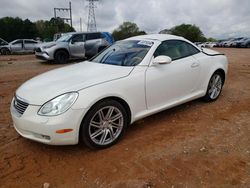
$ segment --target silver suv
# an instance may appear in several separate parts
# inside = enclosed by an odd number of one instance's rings
[[[108,33],[104,32],[88,33],[76,32],[72,32],[74,33],[66,33],[61,36],[58,40],[51,42],[41,44],[38,48],[37,48],[35,53],[37,58],[47,60],[53,60],[57,63],[65,63],[70,59],[81,59],[91,57],[95,55],[102,50],[113,43],[113,39],[112,36]]]

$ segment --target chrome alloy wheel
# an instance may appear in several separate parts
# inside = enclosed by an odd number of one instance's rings
[[[117,107],[111,106],[105,106],[96,112],[94,116],[92,118],[89,125],[89,134],[90,138],[95,144],[102,145],[106,145],[111,143],[121,134],[123,127],[124,122],[122,113]]]
[[[220,75],[218,74],[214,74],[210,81],[209,86],[208,95],[209,93],[210,98],[214,100],[215,99],[219,96],[222,89],[222,79]]]

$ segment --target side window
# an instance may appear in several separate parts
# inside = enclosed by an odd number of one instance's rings
[[[199,51],[199,50],[194,47],[190,44],[187,43],[187,42],[179,40],[170,40],[162,42],[162,43],[156,50],[154,54],[155,58],[156,57],[160,55],[164,55],[168,56],[172,58],[172,60],[176,60],[182,58],[193,55],[200,52]]]
[[[25,40],[25,44],[37,44],[37,42],[35,41],[29,40]]]
[[[22,44],[22,40],[18,40],[14,42],[13,41],[12,45],[21,45]]]
[[[196,54],[200,52],[199,50],[190,44],[186,42],[182,42],[182,43],[179,47],[180,52],[184,58],[185,57],[190,56]]]
[[[84,42],[85,40],[85,35],[79,34],[72,37],[72,43],[80,42]]]
[[[100,39],[101,38],[101,34],[99,33],[89,33],[91,34],[87,34],[87,40],[91,40]]]

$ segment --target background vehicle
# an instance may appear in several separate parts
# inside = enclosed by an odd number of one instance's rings
[[[6,45],[0,47],[1,54],[6,55],[14,53],[34,53],[35,50],[37,46],[38,42],[32,39],[19,39],[15,40]]]
[[[41,59],[48,60],[54,60],[58,63],[63,63],[67,62],[68,59],[74,59],[72,58],[79,59],[89,57],[91,57],[95,55],[102,50],[113,43],[113,38],[110,34],[105,32],[85,33],[78,32],[75,32],[71,33],[67,33],[61,34],[61,37],[55,41],[54,42],[46,43],[41,44],[36,50],[36,57]]]
[[[245,40],[240,41],[238,45],[239,47],[246,48],[250,48],[250,38],[245,38]]]
[[[233,47],[233,44],[237,41],[243,39],[243,37],[239,37],[241,38],[237,38],[231,39],[231,40],[224,43],[224,47]]]
[[[215,47],[223,47],[223,42],[224,44],[225,40],[220,40],[216,43]]]
[[[240,38],[242,39],[236,40],[231,44],[231,47],[240,47],[240,44],[249,38]]]
[[[18,88],[11,104],[11,113],[15,128],[21,136],[47,144],[59,145],[76,144],[82,139],[87,146],[94,148],[105,148],[115,144],[124,133],[128,124],[155,113],[192,100],[203,97],[205,101],[214,101],[219,97],[226,78],[228,64],[227,59],[224,55],[209,49],[202,50],[184,38],[171,35],[158,34],[154,35],[146,35],[134,37],[118,42],[106,49],[91,60],[47,72],[28,81]]]
[[[200,48],[211,48],[215,47],[217,43],[215,42],[207,42],[203,43],[197,43],[196,45]]]

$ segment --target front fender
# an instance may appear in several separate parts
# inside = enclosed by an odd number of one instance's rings
[[[134,118],[139,112],[146,110],[145,90],[144,79],[145,68],[143,66],[142,68],[138,67],[137,69],[132,72],[130,76],[118,79],[103,83],[92,86],[79,91],[79,95],[77,100],[72,107],[74,109],[88,109],[92,107],[95,103],[103,99],[110,97],[116,97],[121,99],[127,103],[130,109],[131,113],[131,122]]]
[[[208,85],[210,79],[214,73],[215,72],[220,69],[224,71],[225,75],[225,81],[226,79],[226,78],[228,70],[228,62],[227,57],[223,55],[221,55],[212,57],[211,62],[207,62],[212,64],[209,69],[206,70],[209,70],[206,75],[207,75],[202,87],[204,90],[206,92]]]

